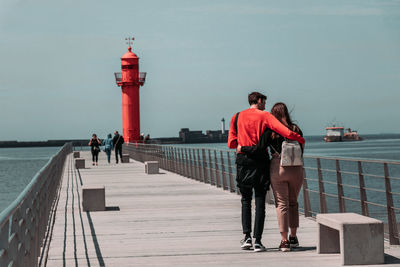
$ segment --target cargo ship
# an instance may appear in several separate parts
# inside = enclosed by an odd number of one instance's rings
[[[331,127],[326,127],[326,131],[327,131],[326,135],[324,137],[324,141],[327,142],[332,142],[351,141],[360,141],[364,139],[358,135],[357,131],[353,131],[349,128],[345,129],[344,127],[339,127],[333,126]]]

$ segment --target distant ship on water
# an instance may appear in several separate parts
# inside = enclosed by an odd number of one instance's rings
[[[345,129],[344,127],[331,126],[333,127],[326,127],[326,131],[327,131],[326,135],[324,137],[324,141],[327,142],[332,142],[351,141],[360,141],[364,139],[358,135],[357,131],[353,131],[349,128]]]

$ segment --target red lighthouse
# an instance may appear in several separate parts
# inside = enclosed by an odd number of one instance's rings
[[[125,140],[131,143],[139,140],[140,132],[140,116],[139,93],[139,87],[143,85],[146,77],[146,72],[139,72],[139,58],[132,51],[131,45],[134,39],[133,37],[125,39],[128,40],[127,44],[129,45],[128,50],[121,58],[121,73],[115,73],[116,82],[118,86],[121,86],[122,90],[122,112],[123,134]]]

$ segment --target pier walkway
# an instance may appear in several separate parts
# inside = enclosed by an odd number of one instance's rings
[[[241,250],[239,241],[242,237],[240,218],[240,199],[238,195],[220,189],[161,169],[160,174],[148,175],[144,173],[144,164],[136,161],[124,164],[106,163],[105,154],[101,152],[99,166],[91,166],[90,152],[81,152],[81,157],[86,158],[86,169],[75,170],[71,153],[67,158],[50,245],[47,254],[47,266],[210,266],[340,266],[340,254],[316,254],[317,234],[317,223],[311,219],[301,217],[298,235],[301,247],[287,254],[277,250],[280,239],[274,207],[268,204],[263,241],[268,251],[260,253]],[[84,212],[81,205],[82,197],[82,186],[105,185],[107,211],[99,212]],[[400,266],[400,246],[390,246],[385,242],[385,256],[386,266]]]

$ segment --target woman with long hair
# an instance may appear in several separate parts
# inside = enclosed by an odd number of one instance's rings
[[[282,143],[286,139],[268,128],[263,134],[257,146],[245,147],[238,147],[238,151],[244,152],[252,156],[266,151],[269,146],[272,157],[270,164],[270,178],[275,200],[276,209],[281,237],[281,242],[279,246],[279,250],[286,252],[299,245],[297,237],[297,229],[299,226],[299,220],[298,203],[297,199],[304,179],[302,166],[288,166],[284,167],[280,165],[280,156],[282,148]],[[287,106],[283,102],[278,102],[272,107],[271,112],[279,121],[291,130],[298,133],[302,136],[302,132],[298,126],[292,122]],[[289,227],[290,229],[290,237],[289,234]]]
[[[101,143],[100,139],[98,138],[96,134],[93,134],[91,139],[88,145],[91,147],[92,160],[92,164],[93,166],[96,165],[97,167],[98,163],[98,155],[100,151],[100,147]]]

